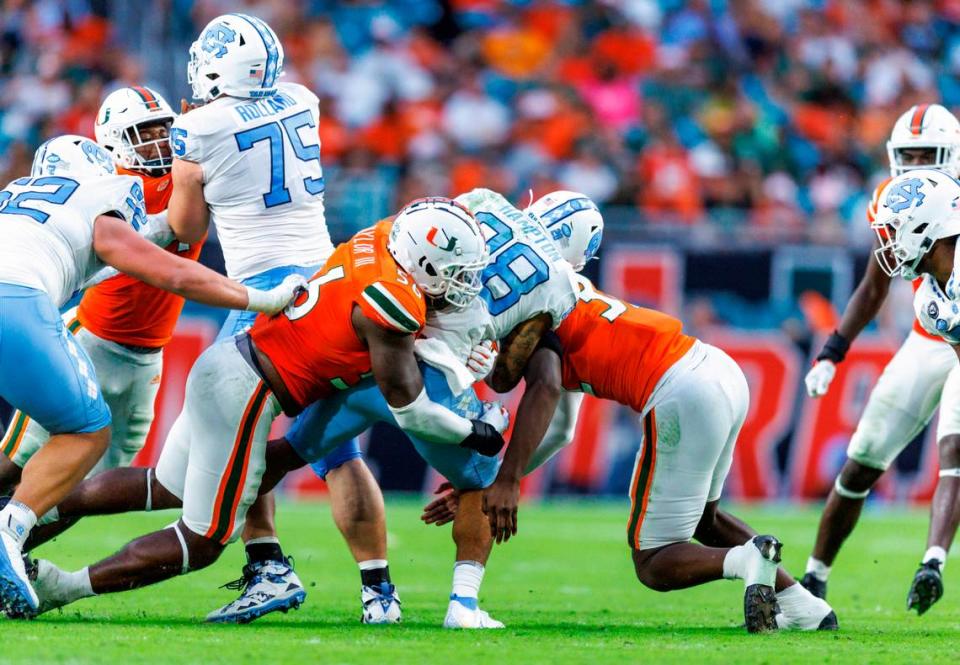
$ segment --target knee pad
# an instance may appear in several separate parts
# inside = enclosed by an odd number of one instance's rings
[[[960,468],[951,468],[949,469],[941,469],[938,474],[939,477],[956,477],[960,478]]]
[[[860,492],[851,490],[846,488],[841,484],[840,477],[838,476],[833,487],[839,496],[849,499],[864,499],[871,493],[871,488]]]

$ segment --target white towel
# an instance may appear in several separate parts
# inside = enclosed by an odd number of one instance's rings
[[[472,386],[476,379],[461,360],[451,351],[448,345],[439,339],[429,338],[422,338],[415,341],[415,354],[426,363],[442,371],[454,396],[459,395]]]

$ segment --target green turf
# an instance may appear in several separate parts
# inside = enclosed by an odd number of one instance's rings
[[[419,503],[391,497],[388,507],[392,575],[403,597],[404,625],[389,627],[364,627],[359,624],[358,573],[331,522],[326,504],[282,504],[279,523],[287,550],[297,556],[298,570],[308,588],[308,602],[296,613],[272,615],[248,626],[202,625],[203,614],[232,598],[233,593],[216,587],[237,575],[243,552],[234,545],[213,568],[148,589],[86,601],[28,623],[0,624],[0,662],[124,662],[365,663],[601,663],[835,663],[936,662],[955,651],[960,617],[956,596],[948,590],[945,599],[923,618],[904,612],[905,593],[923,547],[926,525],[924,512],[869,511],[836,566],[829,593],[841,621],[840,633],[749,635],[739,628],[742,582],[719,582],[693,590],[660,594],[643,589],[634,578],[624,538],[625,504],[580,502],[524,506],[519,538],[496,550],[481,593],[482,605],[507,624],[507,630],[455,633],[440,629],[449,590],[452,552],[448,528],[423,527],[416,521]],[[172,513],[89,520],[42,551],[63,566],[78,567],[121,546],[128,538],[172,521]],[[817,511],[778,507],[737,511],[761,530],[777,534],[785,543],[785,562],[792,571],[802,570],[816,524]]]

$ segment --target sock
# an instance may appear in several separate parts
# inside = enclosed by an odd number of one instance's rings
[[[0,512],[0,529],[16,541],[21,548],[26,540],[37,521],[37,517],[29,507],[18,501],[11,499],[7,505]]]
[[[89,566],[71,573],[62,573],[61,577],[61,581],[69,596],[71,602],[84,598],[97,595],[92,588],[89,572]]]
[[[745,564],[744,559],[747,553],[746,545],[741,545],[730,548],[723,561],[723,577],[726,579],[743,579],[743,569]]]
[[[256,538],[246,542],[245,548],[248,564],[270,561],[284,561],[284,555],[278,539],[275,537],[264,537],[260,538]]]
[[[777,618],[779,627],[807,630],[815,629],[831,610],[829,605],[824,601],[817,598],[799,583],[795,583],[775,594],[781,613]]]
[[[372,559],[358,562],[360,572],[362,585],[365,586],[378,588],[383,583],[390,584],[391,581],[387,559]]]
[[[924,555],[922,562],[925,563],[932,560],[936,560],[940,563],[941,573],[945,565],[947,552],[944,548],[937,546],[933,546],[928,549]]]
[[[485,570],[483,565],[475,561],[456,561],[454,569],[453,584],[451,596],[451,600],[457,600],[462,604],[470,609],[477,609],[479,589],[482,582]]]
[[[51,524],[59,520],[59,512],[57,507],[55,506],[37,520],[37,525],[44,525]]]
[[[832,568],[821,561],[813,557],[809,557],[806,568],[806,573],[812,573],[820,582],[827,582],[831,569]]]

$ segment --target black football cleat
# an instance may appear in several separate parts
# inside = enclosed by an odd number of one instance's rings
[[[800,581],[799,583],[813,595],[818,598],[826,600],[827,592],[827,581],[822,581],[811,572],[807,572]]]
[[[944,590],[939,561],[932,560],[921,564],[914,576],[907,598],[907,611],[917,609],[918,616],[922,615],[932,607],[942,596]]]

